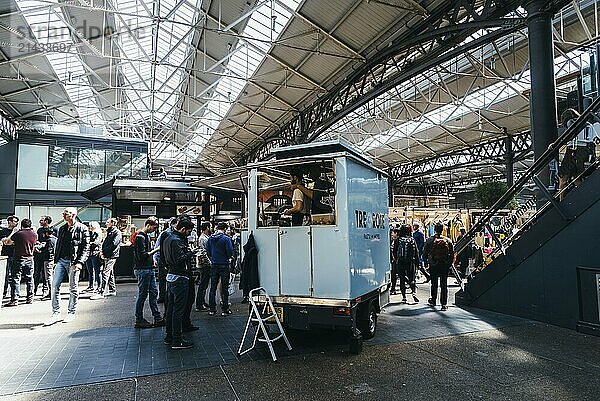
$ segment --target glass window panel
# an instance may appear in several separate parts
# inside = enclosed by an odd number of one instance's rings
[[[48,178],[48,190],[76,191],[77,173],[77,161],[78,149],[76,148],[57,146],[49,146],[49,153]]]
[[[48,162],[48,147],[36,145],[20,144],[19,147],[17,179],[17,189],[47,190]]]
[[[100,207],[88,207],[83,209],[79,212],[78,217],[82,222],[86,222],[87,223],[93,221],[101,222],[102,218],[102,208]]]
[[[117,151],[106,151],[106,179],[109,180],[116,177],[129,178],[131,175],[131,153],[127,152]]]
[[[81,149],[79,153],[78,168],[78,176],[77,191],[84,191],[103,183],[104,179],[105,151],[103,150],[85,149]]]
[[[26,218],[30,218],[30,208],[27,206],[15,206],[15,215],[21,219]]]
[[[102,211],[102,220],[104,223],[107,219],[112,217],[112,212],[111,210],[107,208],[103,208]]]
[[[34,227],[37,227],[39,224],[39,220],[42,216],[47,215],[52,218],[52,225],[59,224],[62,220],[62,212],[64,209],[64,207],[57,207],[35,206],[15,206],[15,215],[19,217],[20,219],[27,218],[31,219]]]
[[[291,225],[291,218],[282,214],[283,210],[292,207],[293,192],[289,186],[289,170],[298,169],[305,172],[303,176],[303,185],[312,192],[312,201],[306,215],[310,217],[311,225],[335,225],[335,212],[336,204],[334,163],[327,160],[319,162],[312,162],[303,165],[299,164],[274,168],[266,168],[259,170],[257,208],[259,227],[287,226]]]

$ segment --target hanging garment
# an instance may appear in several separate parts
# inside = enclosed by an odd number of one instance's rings
[[[246,243],[243,247],[244,251],[244,259],[243,257],[239,288],[243,290],[243,294],[246,295],[252,290],[261,286],[260,285],[258,271],[258,250],[255,243],[255,240],[251,232]]]

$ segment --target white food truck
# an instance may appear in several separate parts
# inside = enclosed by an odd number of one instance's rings
[[[362,340],[372,338],[376,333],[378,313],[389,303],[390,283],[390,243],[388,225],[388,181],[385,173],[373,167],[371,160],[344,142],[328,141],[274,149],[270,160],[248,165],[244,174],[236,178],[236,173],[218,183],[218,178],[195,184],[227,190],[228,184],[244,183],[242,187],[247,194],[247,230],[242,232],[242,244],[246,243],[248,236],[253,234],[258,252],[258,274],[261,287],[265,288],[273,301],[277,313],[284,327],[301,330],[324,328],[349,332],[350,351],[357,354],[362,347]],[[301,225],[292,225],[292,220],[284,211],[292,207],[291,172],[302,177],[307,208]]]

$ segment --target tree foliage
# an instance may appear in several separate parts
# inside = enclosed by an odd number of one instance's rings
[[[475,189],[475,197],[479,206],[483,208],[489,208],[494,205],[497,201],[501,197],[507,192],[508,188],[507,184],[505,182],[497,181],[486,181],[478,184]],[[503,208],[508,208],[513,209],[518,207],[518,203],[513,197],[507,205],[503,206]]]

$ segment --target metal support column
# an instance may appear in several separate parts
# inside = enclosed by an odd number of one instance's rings
[[[552,26],[552,14],[545,10],[549,2],[542,0],[534,0],[526,3],[529,46],[531,81],[531,95],[530,106],[531,126],[534,154],[536,160],[547,150],[549,145],[557,138],[556,104]],[[545,186],[549,186],[549,168],[545,168],[537,175]]]
[[[202,220],[205,221],[210,221],[210,207],[211,193],[207,191],[203,191],[201,206]]]
[[[506,162],[506,181],[509,188],[514,184],[514,157],[513,144],[513,140],[512,136],[508,133],[507,128],[503,128],[503,132],[505,136],[506,150],[505,160]]]
[[[393,174],[392,173],[392,169],[388,170],[388,204],[392,207],[394,207],[394,197],[395,191],[396,181]]]

